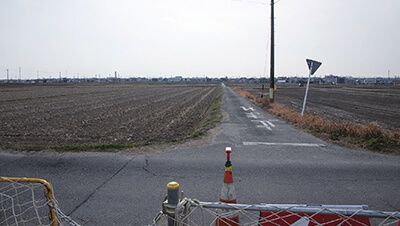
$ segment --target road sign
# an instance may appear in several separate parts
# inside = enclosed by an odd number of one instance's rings
[[[301,114],[301,117],[303,117],[304,112],[306,103],[307,95],[309,87],[311,75],[313,75],[316,71],[321,65],[323,63],[314,60],[308,59],[306,59],[306,61],[310,71],[309,70],[309,75],[307,83],[306,91],[304,99],[303,106]]]
[[[312,76],[321,65],[323,63],[314,60],[308,59],[306,59],[306,61],[310,70],[310,73]]]

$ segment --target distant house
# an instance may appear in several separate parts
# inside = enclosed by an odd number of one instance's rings
[[[345,84],[345,78],[343,77],[337,77],[336,79],[336,83],[339,84]]]
[[[377,79],[375,78],[366,78],[362,80],[361,79],[361,84],[369,85],[373,85],[377,83]]]
[[[357,80],[356,80],[353,78],[346,78],[345,83],[347,85],[356,85],[357,84]]]
[[[183,80],[182,76],[177,76],[169,78],[168,77],[168,82],[181,82]]]

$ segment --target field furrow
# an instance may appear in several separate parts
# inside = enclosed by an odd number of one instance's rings
[[[205,111],[215,97],[218,90],[216,86],[184,86],[123,84],[101,85],[67,85],[58,87],[41,85],[38,89],[36,85],[16,86],[6,86],[0,87],[0,93],[15,93],[14,97],[8,96],[0,98],[1,111],[0,140],[1,144],[30,145],[75,145],[124,143],[143,143],[157,141],[171,141],[183,137],[193,130],[202,118]]]
[[[370,123],[376,122],[388,130],[395,130],[400,128],[400,88],[395,86],[345,86],[317,85],[313,84],[310,87],[305,111],[309,113],[315,113],[329,120],[336,121],[348,121],[363,125]],[[301,112],[305,93],[305,87],[299,87],[295,85],[286,84],[284,85],[279,85],[275,93],[275,102],[285,106],[296,111]],[[238,87],[248,91],[254,95],[260,96],[261,92],[261,85],[242,85]]]

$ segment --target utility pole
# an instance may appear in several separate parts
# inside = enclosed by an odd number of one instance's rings
[[[7,69],[7,83],[9,83],[9,69]]]
[[[19,67],[19,79],[21,82],[21,67]]]
[[[274,0],[271,0],[271,46],[270,51],[271,49],[270,58],[270,100],[272,104],[274,101],[274,62],[275,64],[274,55]]]

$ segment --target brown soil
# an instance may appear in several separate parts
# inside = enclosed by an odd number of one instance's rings
[[[133,143],[137,144],[153,142],[165,142],[174,141],[186,136],[193,131],[201,120],[207,108],[218,93],[218,86],[157,85],[115,83],[111,84],[103,84],[11,85],[0,85],[0,143],[4,145],[8,144],[25,145],[42,145],[46,146],[59,145],[125,144]]]
[[[312,85],[309,89],[306,106],[306,112],[310,113],[314,113],[333,121],[350,121],[364,125],[372,122],[376,122],[388,130],[400,129],[400,87],[388,86],[332,86]],[[275,102],[283,105],[290,109],[301,112],[306,88],[292,85],[278,85],[275,95]],[[236,85],[237,87],[249,91],[252,95],[261,96],[261,85]],[[268,96],[268,90],[266,89],[267,94]]]

